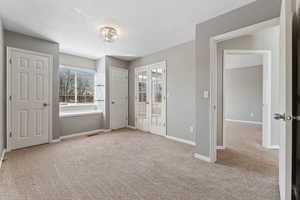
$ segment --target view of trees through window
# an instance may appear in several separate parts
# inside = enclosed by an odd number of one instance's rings
[[[94,101],[95,82],[95,73],[93,72],[89,72],[67,68],[65,68],[61,67],[59,71],[60,86],[59,91],[59,97],[60,103],[93,103]]]

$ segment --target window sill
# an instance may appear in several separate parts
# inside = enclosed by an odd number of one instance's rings
[[[89,111],[91,110],[87,111],[78,111],[74,112],[76,111],[70,112],[61,112],[60,114],[60,118],[73,117],[81,116],[92,115],[102,114],[103,112],[100,110]]]

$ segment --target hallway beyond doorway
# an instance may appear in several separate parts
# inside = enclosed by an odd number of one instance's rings
[[[217,154],[218,158],[217,163],[235,168],[237,168],[241,170],[245,170],[260,174],[264,176],[272,177],[277,179],[278,175],[278,150],[273,150],[267,149],[262,146],[262,126],[260,125],[241,123],[224,121],[224,130],[226,133],[226,140],[227,144],[226,149],[222,150],[218,150]]]

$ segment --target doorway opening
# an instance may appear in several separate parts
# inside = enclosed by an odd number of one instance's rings
[[[275,149],[279,148],[278,145],[272,145],[272,138],[271,126],[272,116],[271,107],[272,87],[272,50],[223,50],[223,61],[220,65],[219,76],[221,81],[219,81],[220,85],[218,87],[223,91],[219,99],[219,114],[222,118],[218,124],[218,145],[219,149],[226,149],[226,129],[228,122],[252,125],[256,125],[260,130],[259,144],[263,146],[264,148]]]
[[[278,19],[273,19],[268,21],[211,38],[210,42],[211,56],[211,79],[210,136],[211,138],[210,161],[236,168],[243,170],[249,170],[272,179],[277,179],[279,174],[278,155],[278,150],[273,150],[279,148],[280,136],[280,124],[272,119],[272,113],[278,112],[279,104],[280,85],[278,82],[280,75],[279,59],[280,51],[280,28]]]

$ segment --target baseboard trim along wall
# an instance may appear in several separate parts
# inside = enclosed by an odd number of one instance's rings
[[[208,157],[201,155],[197,153],[194,153],[194,157],[203,161],[204,161],[212,163],[211,159]]]
[[[127,128],[135,130],[137,129],[135,126],[127,125]]]
[[[192,141],[179,138],[171,136],[167,136],[169,135],[165,136],[166,138],[172,140],[182,143],[188,144],[194,146],[196,146],[196,143]]]
[[[220,150],[224,150],[226,148],[223,146],[217,146],[217,149]]]
[[[75,133],[70,135],[64,136],[62,136],[58,139],[54,139],[50,142],[53,143],[59,142],[64,139],[68,139],[70,138],[82,136],[95,134],[98,133],[105,132],[103,133],[109,132],[112,130],[110,129],[99,129],[95,130],[89,131],[79,133]]]
[[[271,145],[266,148],[270,149],[280,149],[280,146],[278,145]]]
[[[262,122],[252,121],[237,120],[231,119],[225,119],[225,121],[232,122],[244,123],[251,124],[262,125]]]
[[[1,169],[3,161],[4,161],[5,153],[6,153],[6,149],[4,149],[1,154],[0,163],[0,169]]]

